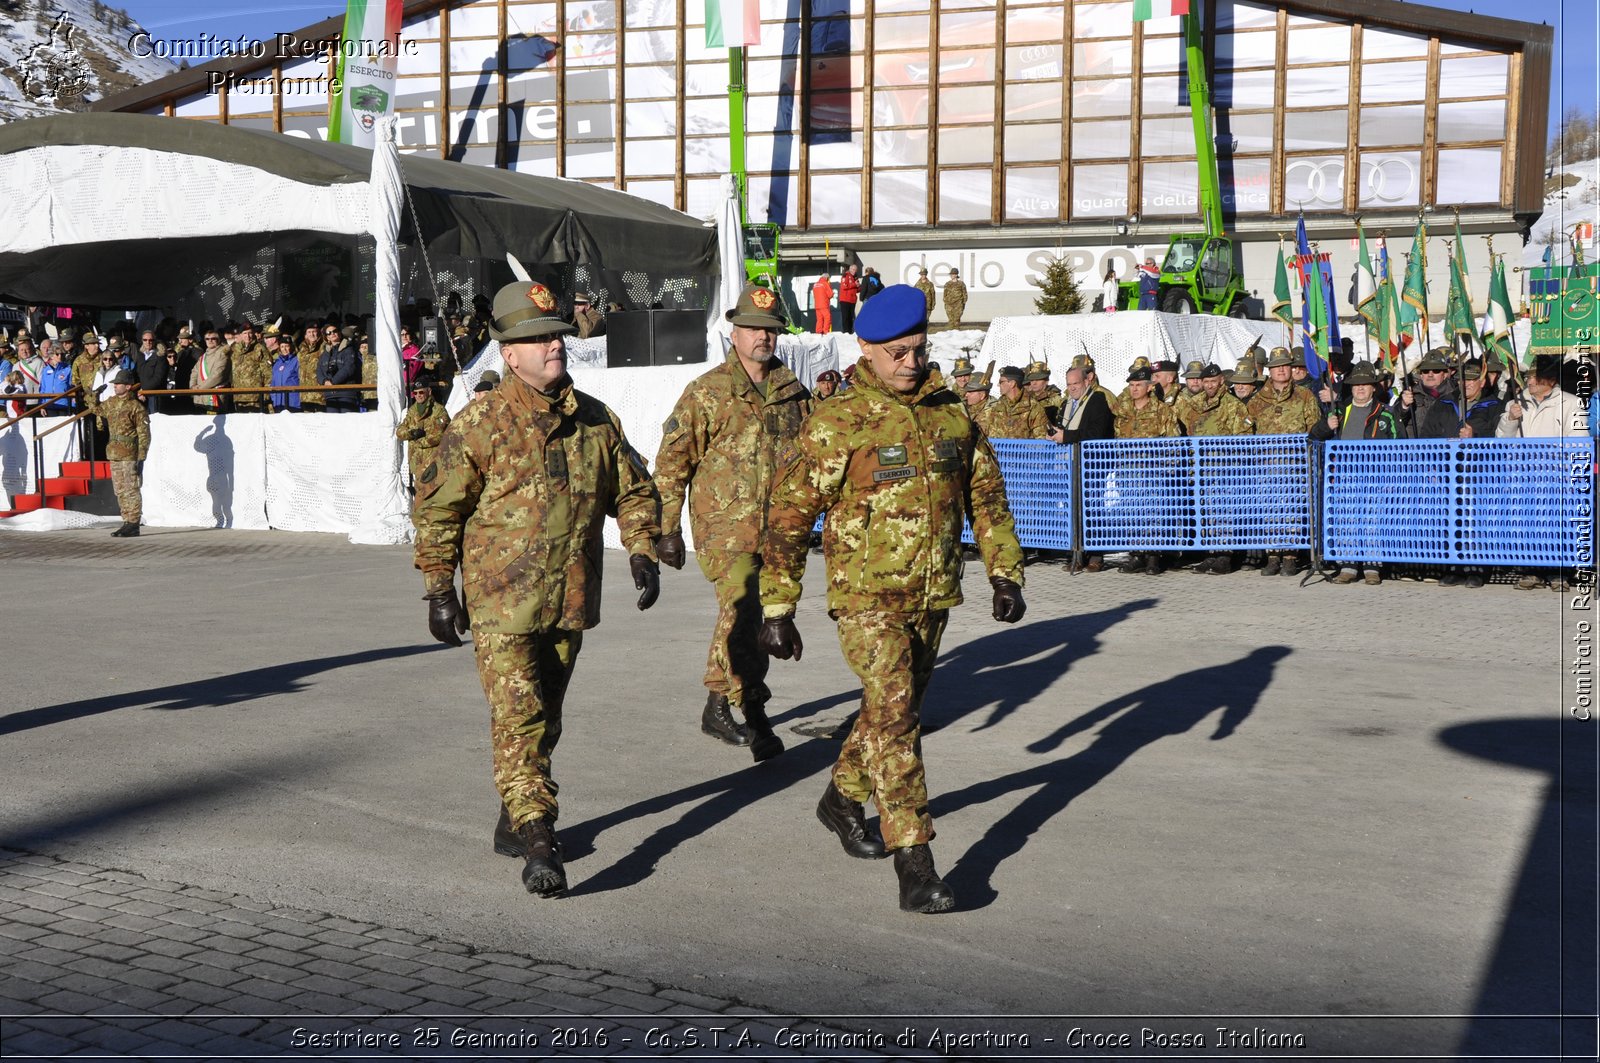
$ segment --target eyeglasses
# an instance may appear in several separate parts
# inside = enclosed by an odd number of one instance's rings
[[[896,361],[903,361],[910,357],[923,355],[926,351],[926,343],[914,346],[906,346],[884,347],[881,349]]]
[[[215,335],[208,335],[204,337],[207,342],[220,342],[220,337]]]

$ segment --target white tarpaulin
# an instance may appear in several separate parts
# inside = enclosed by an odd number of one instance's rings
[[[267,469],[265,423],[270,420],[310,415],[231,414],[215,416],[157,414],[151,417],[151,446],[145,463],[142,494],[143,522],[151,527],[204,527],[267,530],[265,475]]]
[[[1285,344],[1287,330],[1280,322],[1248,321],[1212,315],[1177,315],[1154,311],[1125,311],[1109,314],[1097,313],[1057,316],[1000,317],[992,323],[977,358],[979,372],[990,358],[1000,367],[1044,359],[1052,368],[1052,382],[1060,386],[1060,375],[1075,356],[1087,352],[1093,356],[1101,384],[1118,392],[1134,359],[1142,354],[1152,360],[1171,359],[1181,366],[1194,359],[1215,363],[1230,371],[1249,344],[1259,336],[1266,349]]]
[[[266,514],[269,525],[279,530],[348,533],[375,523],[375,508],[387,505],[386,472],[394,450],[393,428],[381,415],[371,414],[253,415],[267,422]]]

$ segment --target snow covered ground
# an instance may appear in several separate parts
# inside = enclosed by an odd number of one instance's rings
[[[1553,262],[1559,265],[1570,261],[1571,251],[1569,237],[1575,226],[1585,222],[1593,224],[1600,220],[1600,159],[1568,165],[1557,170],[1556,175],[1568,174],[1576,181],[1546,195],[1544,212],[1532,228],[1530,241],[1522,248],[1521,265],[1526,268],[1542,265],[1546,247],[1550,248]],[[1585,250],[1586,261],[1593,262],[1599,245],[1592,239]]]

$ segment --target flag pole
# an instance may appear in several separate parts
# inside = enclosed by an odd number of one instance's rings
[[[745,50],[743,46],[729,48],[729,75],[730,165],[738,190],[741,228],[748,225],[747,195]]]

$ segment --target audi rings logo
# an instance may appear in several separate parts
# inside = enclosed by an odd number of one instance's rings
[[[1286,199],[1289,203],[1338,207],[1342,205],[1345,168],[1344,159],[1290,159],[1285,168]],[[1418,176],[1415,163],[1407,158],[1396,156],[1362,158],[1358,202],[1364,204],[1413,204],[1417,202]]]

